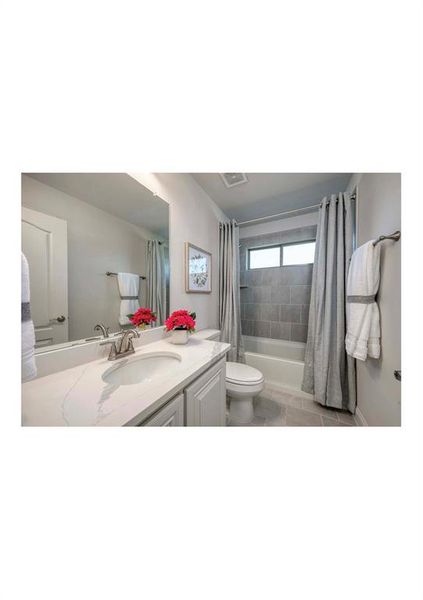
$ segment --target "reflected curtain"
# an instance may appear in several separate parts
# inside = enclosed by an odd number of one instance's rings
[[[313,394],[316,401],[325,406],[347,410],[355,414],[356,399],[355,362],[345,351],[346,321],[346,286],[348,269],[353,250],[354,222],[354,213],[349,194],[342,193],[323,199],[319,211],[309,317],[307,342],[306,346],[304,374],[302,386],[303,391]]]
[[[147,307],[157,314],[157,319],[156,324],[159,325],[163,324],[166,317],[166,304],[167,300],[166,283],[166,265],[164,247],[158,240],[149,240],[147,243]]]
[[[220,340],[231,344],[231,348],[228,354],[228,360],[236,362],[245,362],[243,344],[241,330],[240,307],[240,279],[239,256],[239,230],[236,222],[233,220],[229,222],[220,223],[219,236],[219,312]]]

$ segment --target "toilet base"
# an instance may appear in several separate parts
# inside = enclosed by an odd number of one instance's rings
[[[253,400],[253,396],[241,397],[243,398],[236,397],[236,398],[229,396],[229,400],[230,404],[229,411],[230,422],[233,424],[243,425],[251,423],[254,417]]]

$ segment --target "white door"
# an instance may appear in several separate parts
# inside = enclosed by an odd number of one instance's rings
[[[28,260],[30,279],[30,297],[31,315],[35,326],[36,348],[68,341],[68,298],[67,251],[67,221],[24,207],[22,207],[22,250]]]
[[[185,389],[186,409],[186,422],[187,426],[226,426],[226,383],[225,379],[226,369],[225,359],[223,359],[205,373],[189,386]]]
[[[182,393],[160,409],[153,417],[142,423],[143,426],[184,426],[184,398]]]

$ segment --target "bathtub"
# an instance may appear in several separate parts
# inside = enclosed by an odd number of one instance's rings
[[[306,398],[313,398],[310,394],[305,393],[301,389],[304,367],[305,343],[248,336],[243,336],[244,342],[246,363],[249,365],[258,369],[263,373],[266,385]]]

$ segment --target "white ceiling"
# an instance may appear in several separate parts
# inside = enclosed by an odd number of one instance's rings
[[[156,196],[142,184],[126,173],[26,173],[43,183],[86,202],[113,215],[140,227],[144,228],[155,234],[168,239],[168,203]]]
[[[351,173],[247,173],[248,182],[231,188],[227,188],[218,173],[191,173],[197,182],[229,217],[235,218],[239,221],[259,217],[264,217],[279,212],[313,205],[328,193],[334,193],[344,191],[351,176]]]

